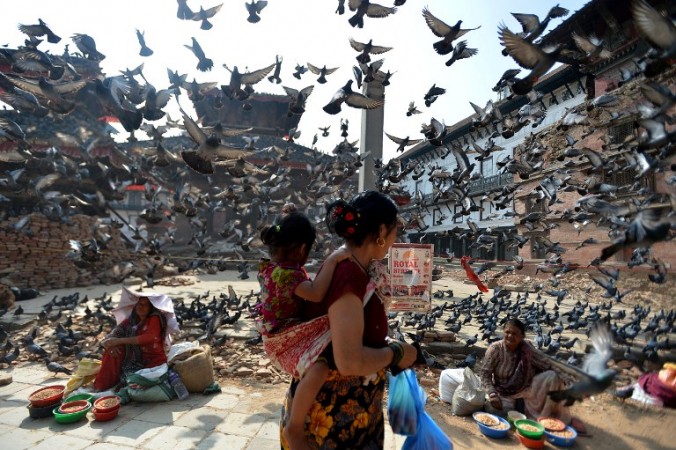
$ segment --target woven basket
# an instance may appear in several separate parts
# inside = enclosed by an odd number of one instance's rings
[[[208,386],[214,382],[213,362],[211,357],[210,346],[204,345],[201,347],[192,349],[178,355],[172,360],[173,368],[180,376],[187,389],[191,393],[202,393]]]

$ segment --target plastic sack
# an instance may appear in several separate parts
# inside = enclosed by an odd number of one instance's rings
[[[130,383],[129,376],[133,375],[150,380],[156,380],[168,373],[168,366],[167,362],[155,367],[141,369],[137,371],[133,374],[128,375],[127,378]]]
[[[73,392],[77,389],[88,384],[94,380],[101,367],[101,361],[88,358],[82,358],[79,362],[76,370],[67,383],[66,388],[64,391],[64,398],[68,397]]]
[[[422,409],[426,398],[424,391],[419,387],[415,373],[409,369],[405,369],[395,376],[390,375],[389,379],[388,414],[389,422],[394,432],[403,435],[411,435],[416,433],[418,428],[418,411]]]
[[[192,351],[193,349],[200,348],[199,342],[197,340],[190,342],[182,342],[173,344],[170,350],[167,355],[167,359],[170,364],[178,355],[179,355],[185,352]]]
[[[441,400],[448,403],[452,403],[452,398],[456,390],[463,381],[464,377],[462,368],[458,369],[446,369],[441,372],[439,379],[439,391]]]
[[[158,402],[169,401],[176,397],[174,390],[168,380],[168,368],[167,363],[153,368],[143,369],[126,375],[128,386],[122,389],[125,391],[119,395],[124,398],[128,396],[132,400],[140,402]]]
[[[453,415],[460,416],[466,416],[482,409],[485,402],[485,392],[482,388],[480,379],[468,366],[463,373],[463,381],[453,394],[451,411]]]

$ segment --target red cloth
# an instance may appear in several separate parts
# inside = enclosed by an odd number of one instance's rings
[[[485,293],[489,291],[488,287],[482,282],[478,275],[474,272],[472,268],[469,264],[470,256],[463,256],[461,259],[461,264],[465,271],[469,279],[473,281],[479,289],[480,291]]]
[[[324,300],[320,303],[304,302],[304,313],[309,319],[328,314],[328,309],[334,302],[347,293],[352,293],[361,299],[365,294],[369,278],[357,263],[349,259],[345,259],[336,265],[328,292]],[[377,349],[387,345],[385,339],[388,333],[387,317],[383,303],[374,293],[364,308],[364,328],[363,345]]]
[[[649,395],[662,401],[664,406],[673,408],[676,407],[676,392],[671,388],[659,379],[659,373],[655,372],[653,373],[648,373],[643,375],[639,378],[638,383],[643,390]]]
[[[142,361],[145,368],[154,367],[167,362],[167,357],[164,350],[163,339],[161,335],[161,326],[159,317],[155,316],[151,316],[143,323],[139,325],[136,334],[139,340]],[[109,389],[117,385],[120,381],[122,361],[124,360],[125,352],[125,346],[116,346],[120,351],[119,356],[112,356],[107,350],[103,353],[102,364],[94,382],[94,387],[97,391],[101,391]]]
[[[264,349],[271,360],[286,372],[297,378],[301,378],[306,370],[314,364],[331,341],[331,337],[329,327],[328,316],[324,315],[318,318],[289,327],[278,333],[263,335]]]

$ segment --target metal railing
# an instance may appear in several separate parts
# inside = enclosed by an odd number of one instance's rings
[[[470,182],[468,190],[469,196],[480,192],[488,192],[507,185],[513,184],[513,175],[509,173],[503,173],[480,178]]]
[[[110,205],[117,210],[130,211],[139,211],[143,210],[146,206],[142,204],[132,204],[124,202],[111,202]]]

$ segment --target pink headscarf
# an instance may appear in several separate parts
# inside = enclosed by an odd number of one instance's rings
[[[165,348],[170,348],[172,340],[170,336],[179,333],[179,325],[176,319],[172,299],[165,294],[147,291],[140,292],[131,290],[123,286],[120,302],[118,306],[112,310],[114,316],[118,325],[128,318],[129,318],[140,297],[147,297],[152,305],[166,318],[167,326],[167,332],[165,342]]]

